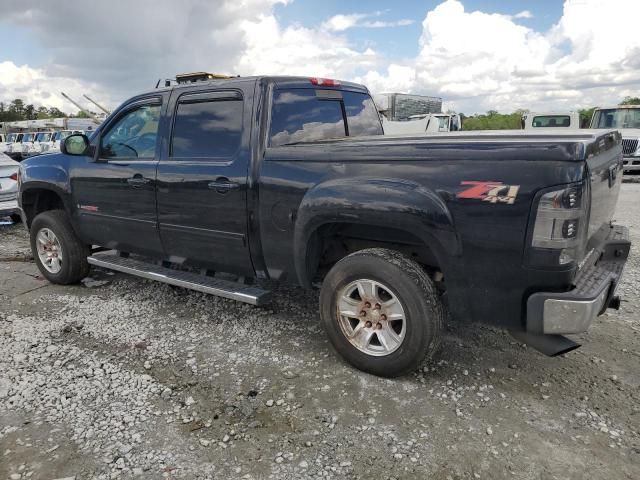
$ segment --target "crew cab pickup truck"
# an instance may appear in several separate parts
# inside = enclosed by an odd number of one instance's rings
[[[502,327],[548,355],[563,353],[579,346],[563,335],[584,332],[596,317],[618,302],[615,291],[630,248],[627,228],[611,224],[622,178],[621,137],[613,130],[545,134],[517,132],[474,134],[446,133],[436,137],[386,136],[367,88],[356,84],[316,78],[250,77],[204,81],[159,89],[131,98],[111,114],[91,138],[72,134],[63,141],[61,153],[35,157],[20,164],[19,199],[37,265],[46,279],[62,285],[80,281],[94,265],[258,305],[270,302],[269,284],[286,281],[308,288],[319,287],[319,317],[336,351],[358,368],[381,376],[396,376],[411,370],[437,349],[444,321],[481,321]]]

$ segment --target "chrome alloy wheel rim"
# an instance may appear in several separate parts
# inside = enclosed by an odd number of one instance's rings
[[[399,299],[388,287],[377,281],[365,279],[360,279],[347,284],[339,293],[336,305],[338,320],[342,332],[350,343],[359,350],[369,355],[376,356],[386,356],[397,350],[403,343],[406,332],[406,317],[404,309]]]
[[[41,263],[48,272],[55,274],[61,270],[63,258],[62,249],[59,241],[55,234],[49,228],[41,228],[36,235],[36,245],[37,253]]]

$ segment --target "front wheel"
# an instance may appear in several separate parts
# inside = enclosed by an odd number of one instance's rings
[[[36,264],[43,276],[53,283],[60,284],[67,284],[76,283],[89,274],[89,266],[87,259],[90,253],[90,248],[82,243],[75,233],[66,213],[61,210],[53,210],[41,213],[35,217],[31,225],[30,232],[31,247]]]
[[[408,372],[414,369],[437,349],[445,316],[443,306],[435,286],[422,267],[402,254],[391,250],[375,248],[360,251],[347,256],[334,265],[324,280],[320,296],[320,310],[321,320],[333,346],[347,361],[359,369],[379,376],[394,377]]]

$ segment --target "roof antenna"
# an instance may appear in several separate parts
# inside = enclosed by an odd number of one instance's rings
[[[157,82],[155,87],[156,89],[158,88],[161,81],[160,77]]]

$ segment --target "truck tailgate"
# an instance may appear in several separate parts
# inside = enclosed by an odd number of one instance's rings
[[[586,162],[588,167],[591,196],[588,232],[588,239],[592,240],[595,234],[600,230],[603,225],[608,225],[613,218],[623,177],[622,165],[622,150],[621,135],[617,132],[608,132],[598,137],[593,143],[586,146]]]

